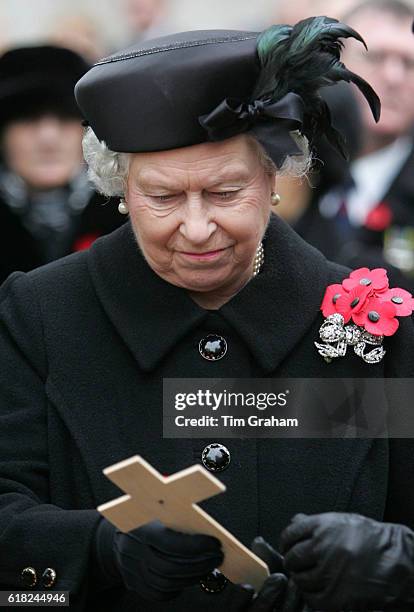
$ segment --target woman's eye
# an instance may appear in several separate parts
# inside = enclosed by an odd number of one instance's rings
[[[219,199],[225,200],[229,199],[237,193],[236,191],[223,191],[221,192],[212,192],[213,195],[219,197]]]
[[[159,202],[166,202],[172,199],[174,196],[170,194],[166,195],[154,196],[149,196],[153,199]]]

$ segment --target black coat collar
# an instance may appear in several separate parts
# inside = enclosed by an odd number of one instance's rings
[[[292,350],[319,315],[319,309],[328,280],[328,264],[322,254],[302,240],[288,225],[273,215],[264,240],[265,260],[261,273],[253,279],[233,298],[218,311],[244,340],[257,361],[266,372],[273,371]],[[196,305],[184,290],[168,283],[153,272],[139,252],[130,223],[97,241],[90,250],[88,258],[89,270],[99,298],[106,313],[144,371],[151,371],[187,333],[201,324],[209,312]]]

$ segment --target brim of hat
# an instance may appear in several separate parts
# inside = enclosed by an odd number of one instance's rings
[[[42,108],[60,114],[66,114],[80,117],[80,112],[75,99],[73,91],[74,85],[73,81],[53,75],[43,75],[32,75],[26,79],[18,78],[10,79],[0,84],[0,121],[2,125],[13,118],[21,116],[30,116],[37,113]]]

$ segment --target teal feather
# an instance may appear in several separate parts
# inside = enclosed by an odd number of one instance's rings
[[[307,125],[305,127],[311,137],[324,129],[327,136],[339,150],[343,150],[343,143],[340,136],[330,124],[327,107],[318,92],[321,87],[332,85],[342,80],[354,83],[367,99],[374,117],[378,122],[380,114],[380,101],[372,87],[361,77],[347,69],[340,59],[343,43],[341,39],[354,38],[366,46],[364,40],[354,29],[336,20],[323,16],[307,18],[299,22],[293,27],[284,25],[270,27],[259,35],[257,43],[257,51],[261,67],[261,72],[255,87],[252,98],[256,99],[277,101],[289,92],[294,92],[301,96],[305,104]]]
[[[289,38],[290,35],[293,28],[287,25],[273,25],[263,32],[261,33],[257,48],[259,56],[262,61],[265,61],[268,55],[272,50],[274,46]]]

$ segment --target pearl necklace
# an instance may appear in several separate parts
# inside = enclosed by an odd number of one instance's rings
[[[261,244],[257,248],[254,260],[253,273],[253,277],[257,276],[259,273],[264,262],[264,252],[263,243],[259,243]]]

